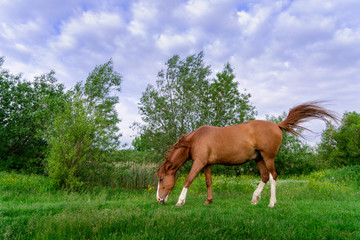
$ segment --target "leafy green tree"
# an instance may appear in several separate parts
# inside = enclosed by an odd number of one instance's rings
[[[209,97],[210,113],[208,124],[215,126],[224,126],[236,124],[254,119],[256,114],[255,107],[251,105],[250,100],[251,94],[240,93],[238,89],[238,82],[234,81],[235,77],[234,71],[228,62],[221,73],[217,73],[216,77],[210,85],[210,93]]]
[[[119,144],[120,133],[117,124],[120,121],[115,110],[115,106],[118,102],[118,97],[111,94],[120,91],[121,77],[118,73],[114,71],[112,60],[95,68],[89,75],[85,84],[78,83],[72,92],[71,99],[67,104],[63,112],[57,114],[50,135],[50,149],[47,164],[49,175],[56,180],[59,186],[63,186],[71,190],[76,190],[81,188],[88,179],[94,177],[104,163],[104,154],[114,150]]]
[[[211,72],[209,66],[205,66],[203,59],[203,53],[201,52],[197,55],[192,55],[183,60],[177,55],[168,60],[166,64],[167,68],[162,70],[158,74],[158,79],[155,86],[148,85],[140,100],[139,109],[140,113],[145,124],[141,126],[142,135],[140,136],[147,142],[151,143],[153,149],[162,152],[178,138],[181,134],[189,132],[195,129],[203,123],[204,104],[207,90],[209,85],[207,78]]]
[[[318,152],[322,160],[329,162],[331,166],[341,167],[345,166],[354,165],[360,165],[360,114],[356,112],[348,112],[343,115],[341,125],[337,128],[330,126],[322,133],[322,137],[321,142],[318,147]]]
[[[21,75],[13,75],[8,70],[2,69],[3,58],[0,58],[0,155],[0,168],[5,169],[24,169],[27,171],[32,168],[32,162],[36,168],[35,172],[41,171],[41,165],[45,153],[47,142],[44,141],[46,129],[50,127],[55,112],[61,108],[65,96],[63,92],[64,88],[62,84],[58,84],[53,71],[49,73],[36,78],[31,82],[22,79]]]

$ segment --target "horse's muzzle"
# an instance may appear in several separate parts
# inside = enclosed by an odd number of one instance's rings
[[[157,197],[157,202],[158,200],[159,204],[164,205],[167,201],[167,197],[168,195],[163,196],[165,197]]]

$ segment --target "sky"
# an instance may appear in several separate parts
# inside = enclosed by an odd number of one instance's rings
[[[327,100],[326,107],[338,113],[340,117],[346,112],[355,111],[360,113],[360,0],[339,0],[335,1],[315,0],[188,0],[136,0],[132,1],[118,0],[51,0],[0,0],[0,55],[6,59],[3,67],[15,74],[22,73],[27,80],[31,80],[35,77],[55,69],[57,79],[69,89],[80,81],[84,81],[96,65],[100,65],[112,58],[115,70],[123,76],[122,90],[119,96],[120,102],[116,107],[121,121],[122,143],[130,143],[136,133],[129,128],[133,122],[141,122],[141,117],[138,112],[138,102],[148,84],[155,84],[158,72],[165,67],[165,62],[177,53],[183,59],[190,55],[204,51],[205,65],[211,65],[214,75],[222,70],[227,61],[234,68],[240,91],[252,94],[251,101],[258,113],[257,119],[265,119],[267,115],[280,115],[296,105],[307,101],[320,100]],[[311,144],[318,142],[325,125],[316,120],[305,125],[315,132],[306,134],[306,140]]]

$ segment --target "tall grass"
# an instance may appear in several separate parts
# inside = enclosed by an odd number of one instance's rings
[[[153,163],[147,164],[143,163],[139,164],[132,162],[125,162],[123,163],[115,163],[113,171],[113,180],[117,186],[120,186],[127,189],[143,189],[155,185],[157,181],[156,170],[158,165]]]
[[[47,177],[38,175],[26,175],[20,174],[13,172],[0,172],[0,189],[4,191],[5,190],[16,190],[22,192],[32,192],[39,193],[50,192],[55,190],[55,182],[51,179]]]
[[[150,152],[138,152],[131,150],[120,150],[122,151],[117,151],[111,154],[108,161],[110,163],[108,166],[110,169],[109,173],[105,176],[102,177],[109,178],[111,183],[111,187],[120,187],[128,189],[143,189],[153,185],[157,182],[156,171],[159,165],[158,163],[163,156]]]

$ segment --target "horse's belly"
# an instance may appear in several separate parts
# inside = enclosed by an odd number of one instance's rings
[[[237,165],[242,164],[255,159],[258,157],[259,153],[256,149],[252,148],[241,148],[243,149],[238,149],[234,151],[235,150],[224,149],[221,151],[216,152],[215,154],[211,154],[209,161],[210,164],[214,164],[233,165]]]

